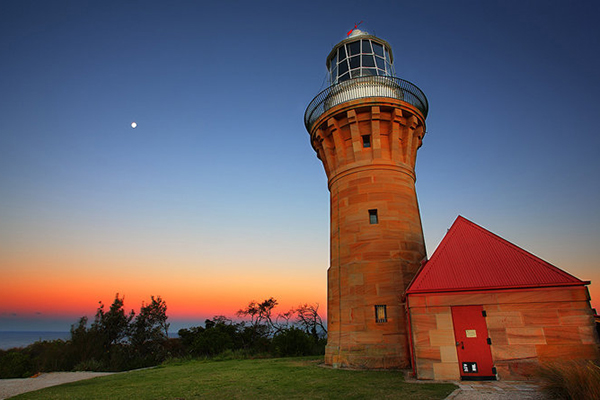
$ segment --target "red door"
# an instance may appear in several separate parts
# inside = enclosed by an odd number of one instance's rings
[[[461,378],[463,380],[495,380],[495,369],[494,371],[486,322],[483,312],[483,306],[456,306],[452,308],[452,314]]]

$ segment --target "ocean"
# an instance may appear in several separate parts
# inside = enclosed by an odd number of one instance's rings
[[[44,340],[48,341],[60,339],[66,340],[70,338],[70,332],[40,331],[0,331],[0,350],[6,350],[12,348],[25,347],[37,341]]]
[[[5,350],[13,348],[25,347],[37,341],[50,341],[60,339],[65,340],[70,339],[70,332],[42,331],[0,331],[0,350]],[[179,338],[177,332],[169,332],[169,338]]]

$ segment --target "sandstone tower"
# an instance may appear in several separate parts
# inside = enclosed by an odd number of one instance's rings
[[[318,157],[322,162],[327,175],[330,194],[330,266],[328,271],[328,340],[324,362],[335,367],[395,368],[410,366],[410,359],[404,293],[426,255],[415,186],[415,166],[417,150],[422,144],[428,107],[427,99],[421,90],[411,83],[394,76],[392,49],[386,41],[354,28],[347,38],[334,46],[326,61],[331,85],[312,100],[305,113],[305,124]]]

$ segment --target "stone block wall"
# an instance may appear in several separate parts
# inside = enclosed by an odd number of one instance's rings
[[[390,368],[408,367],[410,363],[407,324],[403,295],[425,256],[425,247],[415,187],[415,166],[417,150],[421,145],[425,129],[423,117],[412,106],[399,100],[384,98],[367,98],[347,102],[328,110],[316,122],[311,133],[312,144],[323,164],[328,177],[331,204],[330,265],[328,272],[328,341],[324,362],[335,367]],[[386,321],[376,321],[375,306],[385,306]]]
[[[436,294],[411,294],[408,299],[416,374],[419,379],[456,380],[460,377],[451,312],[451,306],[468,305],[482,305],[487,315],[486,322],[491,343],[492,356],[499,380],[522,380],[532,377],[540,363],[570,360],[599,360],[599,341],[595,327],[593,311],[590,306],[587,288],[583,286],[563,287]]]

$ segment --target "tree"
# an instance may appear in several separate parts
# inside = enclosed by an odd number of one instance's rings
[[[223,322],[217,322],[206,320],[206,327],[204,331],[195,337],[193,344],[194,353],[201,355],[214,356],[223,352],[234,348],[234,342],[235,332],[230,331],[227,329],[228,325]]]
[[[167,352],[164,346],[168,339],[168,329],[170,325],[167,321],[168,318],[166,314],[167,306],[160,296],[156,298],[151,295],[151,302],[146,305],[142,304],[139,313],[130,324],[129,333],[129,340],[137,359],[136,361],[141,366],[157,363],[164,358]]]
[[[106,352],[104,348],[104,342],[98,329],[94,329],[88,328],[88,318],[84,316],[80,318],[77,324],[72,325],[70,331],[71,335],[69,357],[72,359],[73,367],[85,361],[94,359],[98,361],[103,357]]]
[[[166,314],[167,306],[160,296],[156,298],[151,295],[151,303],[147,305],[141,304],[140,313],[136,316],[131,325],[130,332],[130,341],[134,346],[139,347],[149,343],[149,342],[160,343],[168,340],[168,329],[170,325],[167,321],[168,318]]]
[[[205,331],[205,328],[200,326],[196,326],[198,327],[183,328],[178,331],[178,335],[180,339],[184,349],[191,354],[194,354],[195,350],[194,349],[194,343],[195,339]]]
[[[248,306],[244,309],[240,309],[236,314],[240,317],[250,317],[251,325],[256,328],[260,325],[265,325],[269,335],[280,330],[280,329],[277,325],[273,323],[272,316],[272,311],[278,303],[277,300],[272,297],[267,300],[264,300],[261,304],[254,301],[250,302]]]
[[[104,346],[107,350],[111,345],[118,344],[125,342],[129,332],[129,325],[135,314],[133,310],[131,311],[129,315],[126,315],[124,309],[124,298],[120,298],[117,292],[115,299],[107,312],[104,311],[104,304],[99,302],[100,306],[97,311],[94,322],[92,325],[91,329],[96,331],[102,336]]]
[[[90,329],[87,327],[88,317],[82,317],[79,322],[71,327],[71,339],[69,343],[69,355],[76,368],[82,369],[109,370],[122,370],[153,365],[162,361],[168,354],[168,326],[166,313],[167,307],[162,298],[151,296],[150,304],[142,304],[138,315],[132,310],[127,314],[124,309],[124,299],[117,295],[107,312],[104,305],[101,301]]]
[[[294,310],[296,314],[296,322],[306,333],[311,335],[315,340],[319,340],[323,336],[327,335],[327,330],[318,312],[319,306],[318,303],[314,305],[305,304],[300,306]]]
[[[296,314],[296,310],[294,309],[290,309],[289,311],[282,314],[280,312],[276,318],[275,323],[279,328],[281,330],[285,330],[290,328],[293,323],[292,319],[295,315]]]

